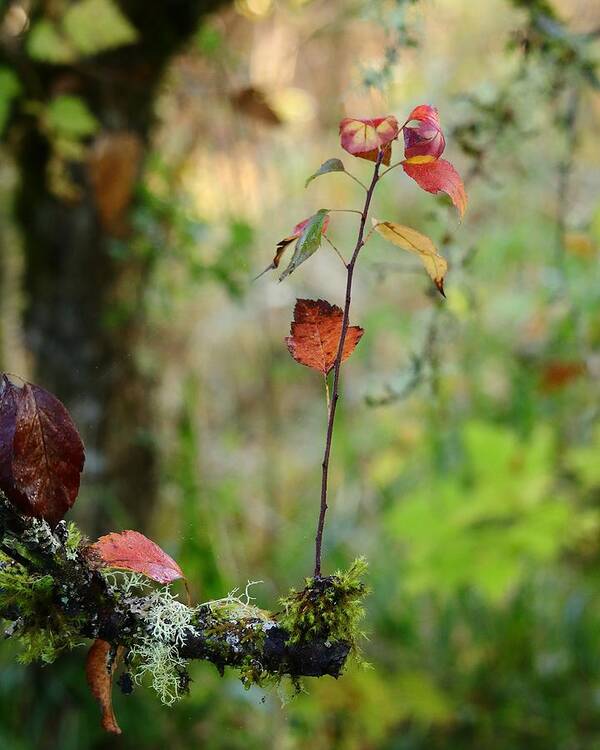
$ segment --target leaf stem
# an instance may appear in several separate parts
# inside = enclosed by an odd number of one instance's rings
[[[359,179],[351,173],[348,171],[344,169],[345,174],[347,175],[363,188],[368,193],[368,189],[366,185]]]
[[[360,215],[362,218],[362,211],[355,209],[327,209],[328,212],[337,212],[354,213]]]
[[[384,177],[388,172],[395,168],[399,166],[404,162],[402,161],[398,161],[387,168],[381,173],[380,178],[380,179]]]
[[[368,188],[361,216],[356,245],[351,259],[347,266],[347,275],[345,301],[340,338],[334,366],[334,374],[331,400],[329,408],[327,432],[322,467],[322,477],[320,511],[315,540],[315,559],[314,578],[321,577],[321,566],[322,544],[325,519],[327,508],[328,475],[335,417],[337,404],[339,397],[340,372],[345,342],[348,329],[352,296],[352,287],[354,270],[360,251],[364,244],[364,231],[375,187],[380,178],[379,171],[384,154],[380,149],[374,168],[372,179]]]
[[[347,268],[347,263],[345,259],[339,250],[333,242],[328,238],[326,234],[323,235],[324,238],[334,250],[341,260],[344,266]]]

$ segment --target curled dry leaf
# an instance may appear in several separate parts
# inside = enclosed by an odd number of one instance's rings
[[[140,573],[160,583],[167,584],[175,580],[185,577],[178,564],[157,545],[138,531],[127,530],[119,533],[115,532],[101,537],[93,544],[88,547],[88,553],[92,560],[96,559],[102,567],[124,569]]]
[[[0,383],[0,488],[11,502],[24,514],[43,518],[55,525],[73,504],[79,491],[80,477],[84,462],[84,448],[78,432],[64,405],[50,393],[36,385],[29,383],[15,384],[3,373]]]
[[[379,222],[374,218],[372,222],[375,229],[380,235],[397,246],[412,253],[417,254],[440,293],[444,296],[444,280],[448,265],[444,257],[439,254],[432,240],[425,235],[407,226],[392,222]]]
[[[230,98],[232,105],[245,115],[256,120],[263,122],[269,125],[281,125],[282,121],[280,117],[269,103],[268,98],[265,92],[255,87],[251,86],[242,89],[232,94]]]
[[[141,161],[143,147],[140,138],[135,134],[125,131],[101,133],[94,141],[90,148],[88,155],[87,168],[94,199],[102,226],[111,234],[122,237],[127,234],[127,226],[126,215],[132,199]]]
[[[326,209],[320,209],[317,213],[312,216],[306,223],[297,241],[294,253],[288,266],[280,276],[278,281],[282,281],[295,270],[301,264],[314,254],[320,246],[323,234],[329,222],[329,216]]]
[[[344,118],[340,123],[339,129],[342,148],[353,155],[362,158],[372,161],[376,161],[379,149],[384,148],[384,155],[382,163],[389,165],[391,156],[391,142],[398,136],[399,128],[398,122],[394,116],[389,116],[371,119]]]
[[[285,340],[291,355],[299,363],[321,372],[326,376],[334,366],[338,350],[342,328],[343,312],[340,308],[323,300],[297,299],[290,334]],[[342,361],[346,360],[351,355],[365,331],[360,326],[349,326],[345,338]]]
[[[462,180],[452,164],[443,159],[436,159],[431,156],[415,156],[401,163],[406,174],[416,181],[419,186],[426,191],[434,194],[445,192],[451,199],[458,211],[461,219],[463,217],[467,204],[467,197]]]
[[[270,270],[278,269],[283,254],[289,245],[300,238],[307,226],[317,217],[324,213],[325,215],[321,225],[321,234],[325,233],[329,224],[329,216],[325,209],[321,209],[318,213],[299,222],[293,229],[291,234],[278,242],[276,246],[276,252],[272,262],[266,269],[256,276],[254,280],[258,279]]]
[[[420,105],[411,111],[407,122],[417,121],[419,125],[413,126],[408,124],[404,126],[403,131],[405,147],[405,158],[411,158],[417,156],[431,156],[438,159],[445,149],[445,139],[442,132],[437,108],[426,105]]]
[[[86,661],[86,675],[88,684],[94,697],[100,705],[102,712],[101,725],[105,731],[115,734],[122,734],[121,730],[116,720],[112,705],[112,685],[114,673],[123,650],[121,646],[117,648],[116,653],[112,653],[111,644],[98,638],[92,645],[88,653]]]

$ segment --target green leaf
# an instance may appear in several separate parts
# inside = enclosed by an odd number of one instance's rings
[[[84,101],[78,97],[69,95],[57,97],[51,101],[46,110],[46,122],[48,127],[55,135],[70,138],[83,138],[96,132],[99,128],[99,123],[89,109]]]
[[[323,226],[328,216],[328,211],[325,209],[321,209],[313,215],[300,236],[296,244],[295,251],[290,263],[279,278],[279,282],[283,280],[288,276],[302,263],[315,253],[321,244]]]
[[[54,23],[47,19],[40,19],[32,28],[27,38],[26,46],[28,54],[34,59],[53,64],[65,64],[73,61],[76,57],[76,53],[70,45],[67,40],[64,39]]]
[[[94,55],[109,49],[133,43],[137,41],[139,35],[135,28],[112,0],[81,0],[70,6],[64,15],[63,23],[66,33],[77,50],[85,55]]]
[[[345,170],[344,166],[341,160],[335,158],[331,158],[326,161],[321,165],[317,171],[306,180],[305,187],[306,188],[312,180],[321,175],[326,174],[332,172],[344,172]]]
[[[222,33],[216,26],[206,23],[201,26],[195,36],[194,42],[197,49],[201,54],[209,57],[213,57],[219,53],[222,49],[225,41]]]
[[[21,92],[21,86],[18,77],[10,68],[2,66],[0,69],[0,134],[2,133],[9,117],[11,105],[13,101]]]

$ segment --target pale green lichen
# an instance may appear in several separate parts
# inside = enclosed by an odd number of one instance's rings
[[[112,569],[104,569],[99,571],[107,584],[111,594],[117,595],[121,598],[139,594],[144,590],[153,587],[151,582],[144,574],[129,571]]]
[[[169,586],[151,591],[150,595],[138,600],[132,599],[131,609],[138,614],[142,623],[143,633],[136,637],[129,653],[130,659],[136,663],[134,678],[139,685],[146,675],[151,676],[151,684],[163,703],[170,705],[181,697],[187,684],[187,669],[188,661],[179,655],[179,647],[183,645],[187,634],[193,630],[197,609],[186,606],[173,595]]]
[[[150,675],[152,686],[164,704],[171,705],[182,697],[187,681],[187,670],[188,660],[180,657],[176,646],[156,639],[149,636],[139,639],[130,652],[130,657],[138,661],[134,677],[135,681],[140,684],[145,675]]]
[[[153,638],[164,643],[171,643],[179,646],[183,644],[187,633],[193,629],[193,623],[197,609],[189,607],[182,603],[172,593],[169,586],[155,590],[143,600],[143,604],[137,610],[143,620],[148,634]],[[136,612],[136,607],[132,605],[132,610]]]
[[[29,527],[23,531],[19,540],[26,546],[34,545],[40,548],[43,552],[55,555],[61,548],[61,544],[58,538],[56,537],[47,521],[43,519],[31,518]]]
[[[250,587],[263,583],[260,581],[248,581],[243,594],[239,594],[239,588],[233,589],[227,596],[220,599],[209,601],[200,606],[208,607],[213,615],[220,619],[227,619],[235,621],[250,620],[257,620],[268,621],[272,619],[271,614],[252,603],[257,598],[250,596]]]

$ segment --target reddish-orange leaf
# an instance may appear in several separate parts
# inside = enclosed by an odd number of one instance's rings
[[[166,584],[185,576],[177,563],[156,544],[139,532],[131,530],[127,530],[119,533],[111,533],[101,537],[92,545],[88,549],[91,554],[98,557],[103,567],[123,569],[139,572],[160,583]]]
[[[119,646],[113,659],[111,659],[111,644],[98,638],[92,645],[88,653],[86,661],[86,675],[88,684],[94,697],[100,705],[102,712],[101,725],[105,731],[116,734],[122,733],[114,714],[112,706],[112,686],[113,676],[122,653],[123,648]]]
[[[28,383],[16,384],[3,374],[0,383],[0,487],[12,503],[24,514],[43,518],[55,525],[75,502],[79,489],[80,477],[84,462],[84,448],[76,427],[63,404],[51,394],[38,386]]]
[[[340,308],[321,299],[317,300],[297,299],[290,334],[285,340],[292,357],[299,363],[319,371],[326,375],[334,366],[341,337],[343,313]],[[364,332],[360,326],[349,326],[345,339],[342,360],[346,360],[354,350]]]
[[[383,163],[389,164],[391,153],[391,142],[398,136],[399,128],[396,118],[390,115],[382,118],[364,119],[346,118],[340,122],[339,128],[342,148],[354,155],[372,161],[376,161],[379,149],[385,146]]]
[[[557,360],[546,363],[542,373],[540,388],[544,393],[550,393],[561,389],[566,386],[575,379],[583,375],[586,371],[585,363],[578,361],[563,361]]]
[[[420,105],[410,113],[407,122],[418,121],[418,126],[405,125],[403,131],[405,146],[405,157],[409,158],[417,156],[432,156],[439,159],[445,148],[445,140],[442,132],[437,108],[426,105]]]
[[[462,180],[451,163],[443,159],[436,159],[430,156],[417,156],[402,162],[402,166],[407,175],[414,179],[421,188],[433,194],[444,192],[449,195],[461,218],[463,217],[467,204],[467,197]]]

